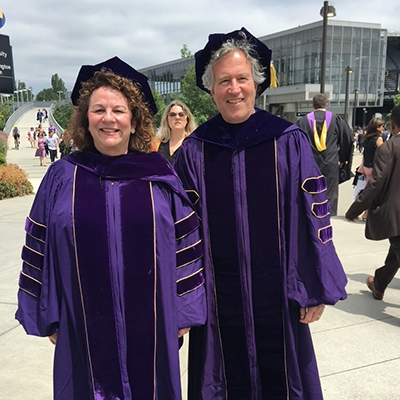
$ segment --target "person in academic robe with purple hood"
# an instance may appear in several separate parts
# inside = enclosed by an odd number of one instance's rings
[[[344,119],[328,110],[328,100],[325,94],[319,93],[313,97],[312,105],[313,111],[298,120],[297,124],[307,135],[313,154],[318,166],[325,177],[327,182],[327,196],[330,206],[331,216],[337,216],[339,188],[340,181],[339,177],[340,173],[340,168],[346,166],[350,172],[351,168],[354,148],[353,143],[353,135],[347,123]]]
[[[211,94],[220,113],[202,125],[183,141],[175,166],[202,222],[208,318],[205,326],[192,328],[189,343],[189,400],[290,400],[321,400],[322,395],[317,366],[308,324],[320,319],[325,306],[346,298],[345,287],[347,280],[333,244],[325,180],[315,162],[305,133],[289,122],[255,108],[255,100],[270,84],[271,50],[243,28],[227,34],[212,34],[204,49],[195,54],[198,86]]]
[[[81,68],[72,95],[74,109],[69,128],[71,139],[79,150],[52,164],[42,182],[26,222],[26,243],[22,251],[23,265],[19,282],[17,318],[29,335],[48,336],[55,345],[54,372],[54,398],[60,400],[110,400],[155,399],[162,400],[181,399],[178,338],[191,327],[205,323],[206,309],[199,220],[176,174],[168,162],[160,154],[150,151],[154,136],[152,115],[156,109],[146,77],[116,57],[102,63]]]

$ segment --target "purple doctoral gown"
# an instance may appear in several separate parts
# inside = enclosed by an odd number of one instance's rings
[[[19,285],[17,318],[29,335],[49,336],[58,331],[54,365],[54,398],[58,400],[80,400],[181,399],[178,347],[178,329],[205,323],[206,309],[199,221],[175,173],[165,159],[157,153],[146,154],[132,153],[118,157],[109,157],[93,152],[75,152],[52,165],[43,180],[26,223],[26,242],[22,252],[23,264]]]
[[[186,190],[202,220],[208,318],[206,325],[192,330],[190,336],[189,373],[189,400],[259,400],[263,399],[320,400],[322,396],[318,372],[309,327],[299,322],[299,308],[333,303],[346,298],[345,287],[347,280],[332,243],[332,228],[329,217],[329,204],[326,197],[326,181],[317,167],[305,134],[297,127],[264,111],[257,111],[245,123],[234,125],[228,124],[218,115],[201,126],[185,140],[178,155],[176,167]]]

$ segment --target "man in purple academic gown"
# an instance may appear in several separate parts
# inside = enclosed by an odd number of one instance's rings
[[[54,337],[58,333],[54,362],[54,398],[60,400],[134,400],[138,399],[181,400],[181,394],[178,343],[178,330],[204,323],[206,315],[202,252],[198,218],[172,167],[160,154],[135,151],[113,156],[101,153],[95,146],[75,152],[52,165],[43,179],[25,226],[27,237],[22,253],[23,263],[19,284],[17,318],[28,334]],[[107,81],[110,71],[101,71],[105,86],[110,82],[120,84],[121,77]],[[99,99],[109,122],[115,119]],[[152,125],[150,115],[144,106],[137,113],[141,112]],[[114,64],[104,66],[115,69],[124,62],[114,59]],[[113,105],[121,115],[124,105]],[[85,115],[84,106],[78,103],[79,112]],[[141,102],[138,94],[132,101]],[[139,119],[134,133],[138,135]]]
[[[320,93],[313,96],[312,112],[303,117],[297,122],[298,126],[306,132],[312,149],[313,154],[318,166],[325,177],[327,182],[327,197],[330,204],[331,216],[336,216],[338,205],[339,167],[349,163],[348,169],[351,169],[352,158],[353,154],[353,136],[347,123],[340,117],[327,110],[328,104],[327,98],[324,94]]]
[[[208,318],[206,326],[191,329],[189,363],[189,400],[259,400],[264,399],[321,400],[322,394],[308,323],[319,320],[325,306],[346,298],[346,277],[333,245],[325,180],[315,162],[306,136],[297,126],[263,111],[254,109],[255,98],[269,86],[271,51],[243,28],[228,34],[212,34],[204,49],[196,53],[197,86],[211,93],[220,114],[203,124],[183,142],[176,166],[186,190],[202,220]]]

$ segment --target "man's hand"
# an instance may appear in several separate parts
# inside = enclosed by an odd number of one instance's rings
[[[306,324],[308,324],[319,320],[324,312],[325,306],[324,304],[318,306],[307,308],[300,308],[300,322]]]
[[[181,338],[182,337],[190,331],[190,328],[182,328],[184,329],[180,329],[178,332],[178,338]]]
[[[53,335],[49,336],[49,341],[50,339],[51,343],[55,345],[57,341],[58,336],[58,332],[55,332]]]

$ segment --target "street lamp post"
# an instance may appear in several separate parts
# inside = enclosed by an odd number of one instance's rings
[[[352,123],[353,129],[354,129],[356,125],[356,112],[358,100],[358,96],[359,92],[358,89],[354,89],[354,96],[353,113]]]
[[[324,93],[325,91],[326,64],[326,55],[327,39],[327,35],[328,17],[332,17],[336,16],[336,11],[334,7],[329,5],[329,1],[324,1],[324,4],[320,11],[320,14],[323,18],[322,46],[321,62],[320,81],[320,93]]]
[[[347,66],[345,72],[346,70],[346,79],[345,98],[345,104],[344,111],[345,121],[348,122],[348,110],[349,92],[349,77],[353,70],[350,66]]]
[[[366,124],[367,111],[366,108],[363,108],[363,129],[365,128]]]
[[[13,92],[15,93],[14,94],[18,95],[17,96],[17,107],[18,109],[20,105],[19,102],[19,91],[17,90]]]

